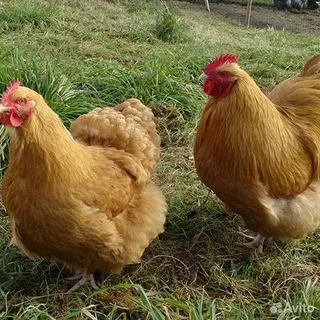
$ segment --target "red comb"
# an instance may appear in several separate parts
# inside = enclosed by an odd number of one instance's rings
[[[236,56],[232,55],[231,53],[227,53],[227,54],[222,55],[217,58],[212,62],[205,68],[204,73],[208,75],[209,74],[217,68],[221,66],[226,64],[237,63],[238,60]]]
[[[17,80],[15,80],[7,89],[5,93],[3,94],[2,99],[2,103],[6,105],[10,104],[13,92],[20,86],[20,82]]]

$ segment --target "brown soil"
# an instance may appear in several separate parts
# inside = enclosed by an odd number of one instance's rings
[[[250,25],[257,28],[273,28],[279,30],[283,30],[300,33],[307,33],[320,36],[320,11],[314,11],[306,10],[302,12],[297,12],[282,10],[269,6],[264,6],[256,4],[253,4]],[[211,3],[210,7],[212,12],[215,12],[242,24],[245,24],[246,18],[246,5],[233,3]]]

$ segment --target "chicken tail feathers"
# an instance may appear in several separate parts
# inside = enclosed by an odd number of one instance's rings
[[[115,148],[126,152],[132,155],[135,159],[141,163],[145,170],[151,174],[153,173],[160,158],[160,137],[156,130],[156,125],[154,121],[154,116],[151,109],[142,104],[138,99],[129,99],[113,109],[109,107],[101,108],[96,108],[87,114],[81,116],[71,124],[70,131],[75,140],[81,143],[92,146],[101,146],[107,148]]]

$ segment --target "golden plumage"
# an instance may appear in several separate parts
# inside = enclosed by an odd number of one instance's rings
[[[281,237],[300,238],[311,234],[320,223],[320,186],[319,182],[320,128],[320,55],[317,55],[307,62],[300,74],[279,84],[268,96],[264,95],[249,75],[235,63],[225,64],[215,71],[226,73],[234,83],[229,95],[225,98],[211,97],[205,108],[198,128],[194,152],[197,171],[200,178],[234,212],[242,216],[248,228],[259,233],[264,237]]]
[[[99,270],[111,273],[120,272],[125,265],[139,262],[144,250],[159,233],[163,232],[167,207],[163,194],[150,179],[160,158],[160,139],[157,133],[151,110],[135,99],[128,100],[116,108],[98,108],[80,117],[73,122],[70,134],[58,117],[47,105],[41,96],[28,88],[20,87],[14,92],[14,98],[26,97],[35,104],[33,115],[17,128],[8,128],[10,133],[10,161],[3,183],[3,201],[11,220],[13,240],[30,258],[45,258],[61,261],[69,267],[87,275]]]

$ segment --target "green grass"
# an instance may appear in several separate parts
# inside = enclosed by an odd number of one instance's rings
[[[58,10],[57,2],[51,0],[46,2],[37,0],[30,0],[21,2],[19,1],[3,2],[0,6],[0,30],[3,32],[17,31],[22,29],[27,26],[31,28],[38,28],[42,29],[46,27],[54,21],[55,15],[59,13]]]
[[[19,78],[22,84],[39,91],[67,125],[80,114],[98,105],[115,105],[130,97],[137,97],[152,108],[157,117],[163,143],[163,154],[156,179],[166,196],[169,204],[169,214],[165,232],[146,251],[141,264],[127,267],[121,275],[113,276],[97,274],[97,279],[103,285],[99,291],[93,292],[85,287],[76,294],[65,294],[71,283],[63,279],[70,273],[59,264],[46,261],[31,261],[21,255],[19,250],[10,246],[9,218],[0,212],[0,319],[189,319],[193,320],[206,319],[303,319],[308,320],[320,318],[320,306],[318,277],[320,273],[320,233],[298,241],[270,241],[264,255],[250,253],[234,244],[242,240],[236,232],[242,225],[241,218],[224,214],[219,202],[213,199],[197,177],[191,156],[195,129],[207,98],[203,93],[198,82],[198,76],[209,61],[221,53],[232,52],[238,56],[240,65],[247,70],[262,88],[267,91],[280,81],[295,74],[308,58],[319,52],[320,39],[282,32],[242,28],[212,12],[208,13],[199,5],[181,2],[167,1],[165,6],[159,1],[75,1],[37,2],[23,0],[14,2],[6,0],[0,6],[0,89],[1,93],[13,79]],[[1,145],[1,173],[5,170],[7,148],[4,141]],[[274,303],[282,303],[282,311],[275,315],[269,312]],[[303,305],[311,305],[317,308],[310,313],[304,312]],[[4,132],[1,126],[0,133],[3,139]]]
[[[168,42],[172,42],[183,41],[183,34],[181,30],[181,27],[177,18],[175,14],[171,12],[171,11],[168,7],[164,7],[166,8],[160,13],[156,23],[155,29],[155,33],[158,39]]]

